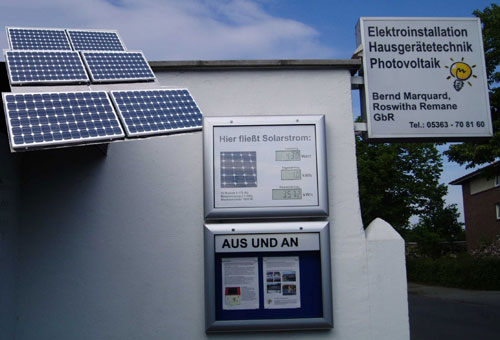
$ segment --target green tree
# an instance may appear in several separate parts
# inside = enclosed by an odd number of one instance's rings
[[[403,143],[381,144],[371,144],[357,138],[357,149],[358,175],[362,216],[365,226],[377,217],[384,219],[397,229],[404,237],[410,230],[410,216],[417,215],[423,217],[431,214],[435,206],[443,207],[443,198],[447,191],[446,186],[438,182],[442,169],[442,160],[441,155],[434,144]]]
[[[417,224],[413,228],[407,240],[417,242],[419,246],[419,251],[423,254],[433,257],[438,257],[442,255],[442,245],[445,241],[449,244],[449,249],[453,249],[453,242],[465,240],[465,232],[463,228],[463,223],[458,221],[459,214],[456,204],[448,205],[444,206],[444,201],[429,207],[428,211],[422,216]]]
[[[447,188],[444,184],[440,184],[438,180],[442,171],[442,156],[434,144],[402,143],[370,144],[357,137],[357,154],[359,187],[362,216],[364,224],[368,224],[377,217],[384,219],[397,229],[406,241],[418,242],[420,252],[428,256],[437,257],[442,254],[442,242],[448,242],[452,248],[453,241],[465,239],[463,224],[458,221],[459,213],[456,205],[446,205],[444,198],[447,192]],[[418,223],[410,226],[410,217],[418,216]]]
[[[440,204],[442,205],[436,205],[430,209],[428,213],[423,216],[415,227],[415,230],[420,229],[434,232],[439,235],[443,242],[447,242],[451,245],[455,241],[464,240],[465,236],[462,223],[458,221],[459,214],[458,209],[456,204],[448,205]]]
[[[489,6],[482,11],[476,10],[472,13],[481,19],[482,24],[483,42],[485,53],[487,77],[490,90],[489,92],[491,111],[494,133],[493,137],[481,142],[469,142],[450,146],[449,150],[445,152],[449,160],[456,162],[469,168],[482,164],[493,162],[500,156],[500,87],[497,86],[500,80],[500,8],[496,3]]]

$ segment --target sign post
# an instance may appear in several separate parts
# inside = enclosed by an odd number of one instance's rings
[[[357,29],[358,45],[362,43],[364,54],[363,60],[365,113],[369,139],[417,139],[457,141],[469,138],[492,137],[492,128],[480,22],[478,18],[360,18]]]

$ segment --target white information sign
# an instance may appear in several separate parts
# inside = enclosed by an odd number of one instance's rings
[[[318,189],[316,139],[316,132],[315,125],[235,126],[224,126],[214,127],[213,133],[214,153],[214,192],[215,208],[262,207],[283,207],[318,206]]]
[[[316,251],[320,249],[319,242],[319,233],[292,233],[288,234],[248,234],[226,235],[215,235],[215,253],[253,252],[286,251]]]
[[[361,18],[358,27],[358,44],[362,44],[364,52],[363,62],[365,90],[365,113],[367,120],[369,138],[425,138],[447,140],[458,140],[470,137],[485,137],[492,136],[492,128],[480,22],[478,18]]]
[[[223,282],[222,286],[223,306],[223,310],[259,309],[258,267],[258,261],[257,257],[247,257],[245,258],[225,258],[221,259],[222,267],[222,278]]]
[[[263,257],[263,263],[264,309],[271,309],[301,308],[300,297],[300,282],[299,259],[298,255],[288,257]]]

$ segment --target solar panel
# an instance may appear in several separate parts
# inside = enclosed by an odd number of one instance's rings
[[[64,30],[62,29],[50,29],[28,28],[17,28],[9,27],[7,28],[10,45],[12,50],[72,50],[71,46]]]
[[[5,51],[10,80],[11,84],[50,83],[73,83],[90,82],[82,61],[78,52],[72,51]]]
[[[136,136],[160,134],[181,131],[201,129],[202,125],[202,114],[188,90],[184,89],[166,90],[168,89],[160,89],[156,90],[111,91],[111,97],[114,102],[121,120],[128,136]]]
[[[83,58],[87,66],[92,82],[118,82],[131,81],[154,80],[155,76],[151,69],[142,52],[82,52]]]
[[[234,151],[232,152],[220,152],[221,166],[221,188],[236,188],[257,187],[257,176],[256,151]]]
[[[121,40],[116,31],[81,30],[69,30],[68,28],[67,32],[74,50],[81,51],[124,51],[126,50]]]
[[[12,149],[27,149],[78,143],[82,144],[95,141],[105,141],[125,137],[109,98],[105,91],[91,91],[87,92],[30,93],[3,93],[3,99],[10,140]]]

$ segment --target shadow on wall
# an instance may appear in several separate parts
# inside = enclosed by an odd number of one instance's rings
[[[92,145],[15,153],[17,154],[13,155],[19,159],[20,179],[20,208],[21,226],[32,226],[28,228],[21,228],[25,231],[30,230],[42,233],[49,226],[55,227],[63,218],[64,212],[83,213],[89,203],[96,200],[103,167],[105,165],[107,145]],[[64,216],[65,221],[69,221],[72,216]],[[40,223],[32,220],[36,216]],[[38,225],[37,229],[32,227]]]
[[[10,87],[8,79],[7,71],[6,67],[5,62],[0,62],[0,92],[10,92]],[[0,100],[2,100],[2,104],[0,110],[0,111],[2,115],[2,119],[0,119],[0,135],[3,133],[7,134],[6,122],[4,118],[5,116],[3,104],[3,99]]]
[[[72,178],[76,172],[82,172],[82,177],[86,173],[91,172],[93,168],[98,167],[103,164],[106,158],[108,146],[107,144],[96,144],[94,145],[78,146],[39,150],[15,153],[20,158],[22,182],[23,185],[29,184],[33,177],[43,178],[45,173],[48,176],[53,176],[55,172],[64,174],[68,171],[72,171]]]

